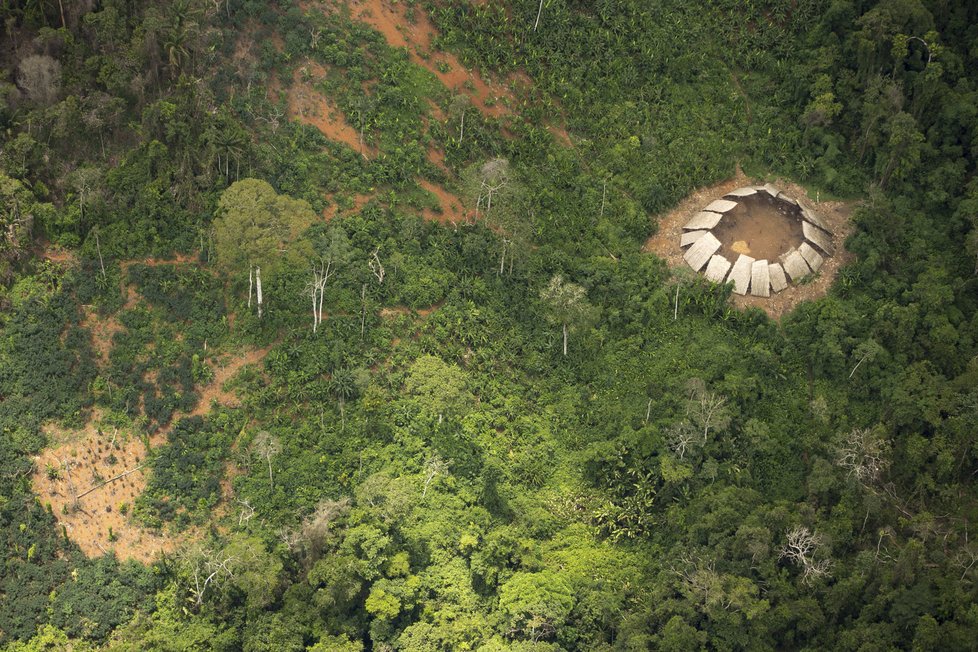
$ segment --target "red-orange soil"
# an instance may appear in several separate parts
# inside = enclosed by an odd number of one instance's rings
[[[316,83],[326,75],[326,69],[314,62],[307,62],[295,70],[291,84],[285,90],[287,98],[288,118],[316,127],[328,139],[348,145],[352,149],[368,157],[372,157],[376,152],[366,144],[361,144],[359,134],[356,129],[347,123],[344,116],[328,97],[316,88]],[[273,100],[279,91],[279,84],[270,86],[270,95]]]
[[[514,101],[512,93],[506,85],[494,80],[486,81],[476,72],[466,69],[453,54],[432,50],[432,41],[438,33],[419,4],[414,9],[411,21],[407,15],[408,9],[405,3],[390,3],[383,0],[364,0],[350,3],[354,18],[368,24],[382,34],[391,46],[405,48],[412,62],[431,71],[449,90],[467,95],[473,104],[488,117],[499,117],[510,113],[510,106]]]

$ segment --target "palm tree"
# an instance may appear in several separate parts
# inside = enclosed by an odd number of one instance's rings
[[[226,115],[220,115],[208,130],[207,139],[216,157],[218,170],[225,176],[226,181],[230,180],[230,163],[233,158],[236,165],[236,180],[240,163],[240,158],[244,153],[247,142],[247,136],[240,126]]]
[[[356,376],[354,371],[348,368],[342,368],[334,371],[329,382],[329,388],[330,392],[338,401],[340,409],[343,427],[345,428],[345,415],[344,411],[345,403],[348,399],[355,398],[359,390],[356,380]]]
[[[170,20],[163,37],[163,47],[173,77],[177,77],[192,55],[190,44],[196,36],[199,27],[196,19],[199,9],[194,6],[194,0],[176,0],[166,9]]]

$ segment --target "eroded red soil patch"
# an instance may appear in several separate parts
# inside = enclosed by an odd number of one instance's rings
[[[509,106],[513,103],[513,95],[507,86],[495,81],[488,82],[475,72],[464,67],[453,54],[432,50],[432,40],[438,33],[419,4],[413,11],[413,21],[407,17],[408,7],[403,3],[390,4],[384,0],[363,0],[350,3],[353,16],[380,32],[392,47],[402,47],[406,49],[412,62],[432,72],[446,87],[454,92],[467,95],[475,106],[487,116],[496,118],[511,113]]]
[[[440,213],[430,209],[426,209],[421,213],[425,219],[445,224],[456,224],[467,221],[467,213],[461,199],[441,186],[425,180],[418,180],[419,185],[438,199],[441,209]]]
[[[429,161],[447,173],[449,171],[445,161],[445,153],[440,149],[432,147],[427,150],[427,157]]]
[[[286,90],[288,118],[316,127],[328,139],[345,144],[365,156],[373,156],[374,152],[367,144],[362,143],[358,131],[347,123],[343,114],[328,97],[315,87],[317,82],[325,77],[326,69],[314,62],[307,62],[295,70],[291,84]],[[271,98],[274,99],[281,87],[270,87]]]
[[[327,199],[331,200],[330,205],[325,208],[322,214],[326,221],[328,221],[339,215],[348,215],[358,213],[375,195],[373,194],[354,194],[352,207],[348,208],[341,208],[335,200],[335,196],[328,196]]]
[[[43,248],[39,254],[40,257],[53,262],[71,264],[75,263],[77,259],[75,253],[72,251],[66,250],[58,246],[49,246]]]

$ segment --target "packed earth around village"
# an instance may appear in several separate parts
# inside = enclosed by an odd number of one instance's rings
[[[589,652],[723,650],[973,650],[978,633],[978,4],[965,0],[599,0],[10,0],[0,10],[0,651]]]

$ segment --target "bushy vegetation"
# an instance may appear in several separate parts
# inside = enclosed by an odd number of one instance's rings
[[[437,650],[971,649],[978,634],[974,426],[978,421],[977,10],[973,3],[918,0],[763,2],[407,2],[404,12],[438,26],[437,44],[491,75],[526,74],[532,82],[514,92],[506,117],[489,118],[362,22],[347,5],[227,0],[131,3],[109,0],[98,3],[18,3],[0,8],[7,30],[0,100],[0,644],[17,651],[73,645],[74,649]],[[853,255],[826,296],[803,304],[779,321],[730,305],[730,289],[676,273],[642,247],[657,214],[694,189],[731,176],[737,165],[757,176],[783,175],[857,204],[847,248]],[[131,421],[139,433],[166,437],[146,458],[150,478],[131,515],[146,528],[193,530],[179,549],[151,565],[83,557],[29,484],[46,423],[80,426],[95,408]],[[288,117],[287,86],[297,79],[326,94],[363,140],[362,153]],[[257,348],[268,353],[220,388],[237,396],[225,406],[198,405],[222,361]],[[419,216],[434,205],[423,181],[456,191],[478,219],[441,226]],[[54,244],[72,253],[64,264],[33,254]],[[426,156],[432,146],[445,152],[444,169]],[[566,125],[572,147],[551,134]]]

